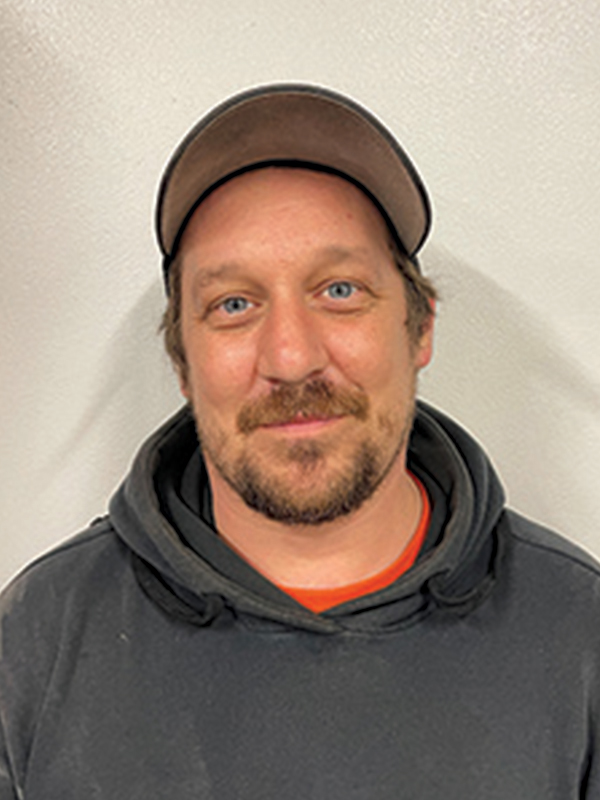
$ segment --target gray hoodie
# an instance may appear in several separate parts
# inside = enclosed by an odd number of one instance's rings
[[[3,593],[0,647],[0,800],[301,800],[466,800],[600,799],[599,731],[600,647],[599,627],[600,585],[598,564],[572,544],[505,508],[502,489],[485,454],[462,428],[420,402],[409,449],[409,466],[427,486],[434,509],[426,546],[415,566],[388,588],[315,615],[256,573],[224,544],[210,524],[210,496],[191,417],[184,409],[144,443],[126,480],[111,501],[109,515],[28,567]],[[189,485],[200,499],[195,508]]]

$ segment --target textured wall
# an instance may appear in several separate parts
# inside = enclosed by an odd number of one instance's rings
[[[513,504],[600,553],[600,510],[595,495],[600,482],[600,299],[599,244],[600,5],[594,0],[373,0],[305,0],[301,4],[271,0],[0,0],[1,142],[0,184],[2,255],[1,332],[0,583],[23,562],[100,514],[139,442],[180,401],[156,333],[162,305],[158,258],[151,230],[155,184],[172,147],[202,112],[231,92],[270,80],[308,80],[344,90],[371,107],[395,132],[418,163],[433,196],[437,222],[423,262],[442,290],[436,360],[422,380],[422,394],[464,422],[486,445],[504,477]]]

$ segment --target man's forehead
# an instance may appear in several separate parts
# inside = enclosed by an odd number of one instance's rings
[[[303,169],[270,167],[237,177],[221,186],[196,209],[182,237],[181,255],[195,262],[199,288],[216,282],[238,277],[261,256],[277,256],[284,262],[302,261],[312,270],[350,262],[368,264],[376,254],[389,253],[392,248],[393,236],[384,219],[368,197],[353,185],[339,177]]]
[[[202,233],[223,223],[232,230],[237,225],[245,224],[249,226],[266,221],[268,231],[270,223],[276,223],[276,214],[298,211],[305,214],[308,220],[314,216],[316,228],[323,228],[323,223],[319,215],[328,220],[328,227],[334,237],[337,228],[358,229],[367,225],[383,235],[387,241],[395,237],[385,217],[370,197],[351,182],[342,177],[304,167],[294,168],[279,166],[270,166],[246,172],[232,178],[218,187],[199,204],[190,218],[182,235],[182,245],[191,240],[202,237]],[[346,247],[333,243],[331,255],[335,256],[335,249],[339,250],[339,257],[345,257]]]

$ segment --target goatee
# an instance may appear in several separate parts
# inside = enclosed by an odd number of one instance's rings
[[[371,497],[389,472],[406,443],[412,423],[412,408],[392,452],[374,437],[359,440],[345,467],[332,472],[327,482],[319,478],[319,469],[332,454],[331,443],[318,437],[277,443],[276,452],[283,481],[275,469],[265,470],[249,445],[233,462],[226,460],[226,443],[221,440],[221,446],[203,435],[199,423],[198,430],[203,449],[223,478],[247,505],[270,519],[289,525],[320,525],[356,511]],[[325,419],[350,416],[364,422],[369,416],[369,400],[360,390],[342,389],[320,379],[300,386],[283,385],[276,388],[266,397],[244,405],[237,417],[238,432],[247,437],[262,426],[287,424],[300,419]],[[380,425],[388,434],[399,429],[390,420],[380,421]],[[295,470],[297,481],[290,482],[287,464]]]

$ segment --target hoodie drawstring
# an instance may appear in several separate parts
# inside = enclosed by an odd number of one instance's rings
[[[191,606],[178,596],[164,581],[158,572],[150,565],[133,552],[131,556],[134,573],[138,583],[146,596],[171,616],[189,624],[201,627],[209,626],[220,616],[225,607],[225,601],[220,595],[211,593],[198,597],[203,603],[203,608]]]
[[[504,529],[507,523],[503,515],[492,532],[494,541],[491,558],[491,562],[485,575],[475,586],[462,594],[451,594],[448,585],[448,572],[440,572],[435,574],[426,582],[424,590],[433,600],[439,608],[445,608],[461,616],[469,613],[473,610],[488,596],[497,580],[499,569],[507,551],[507,533]]]

